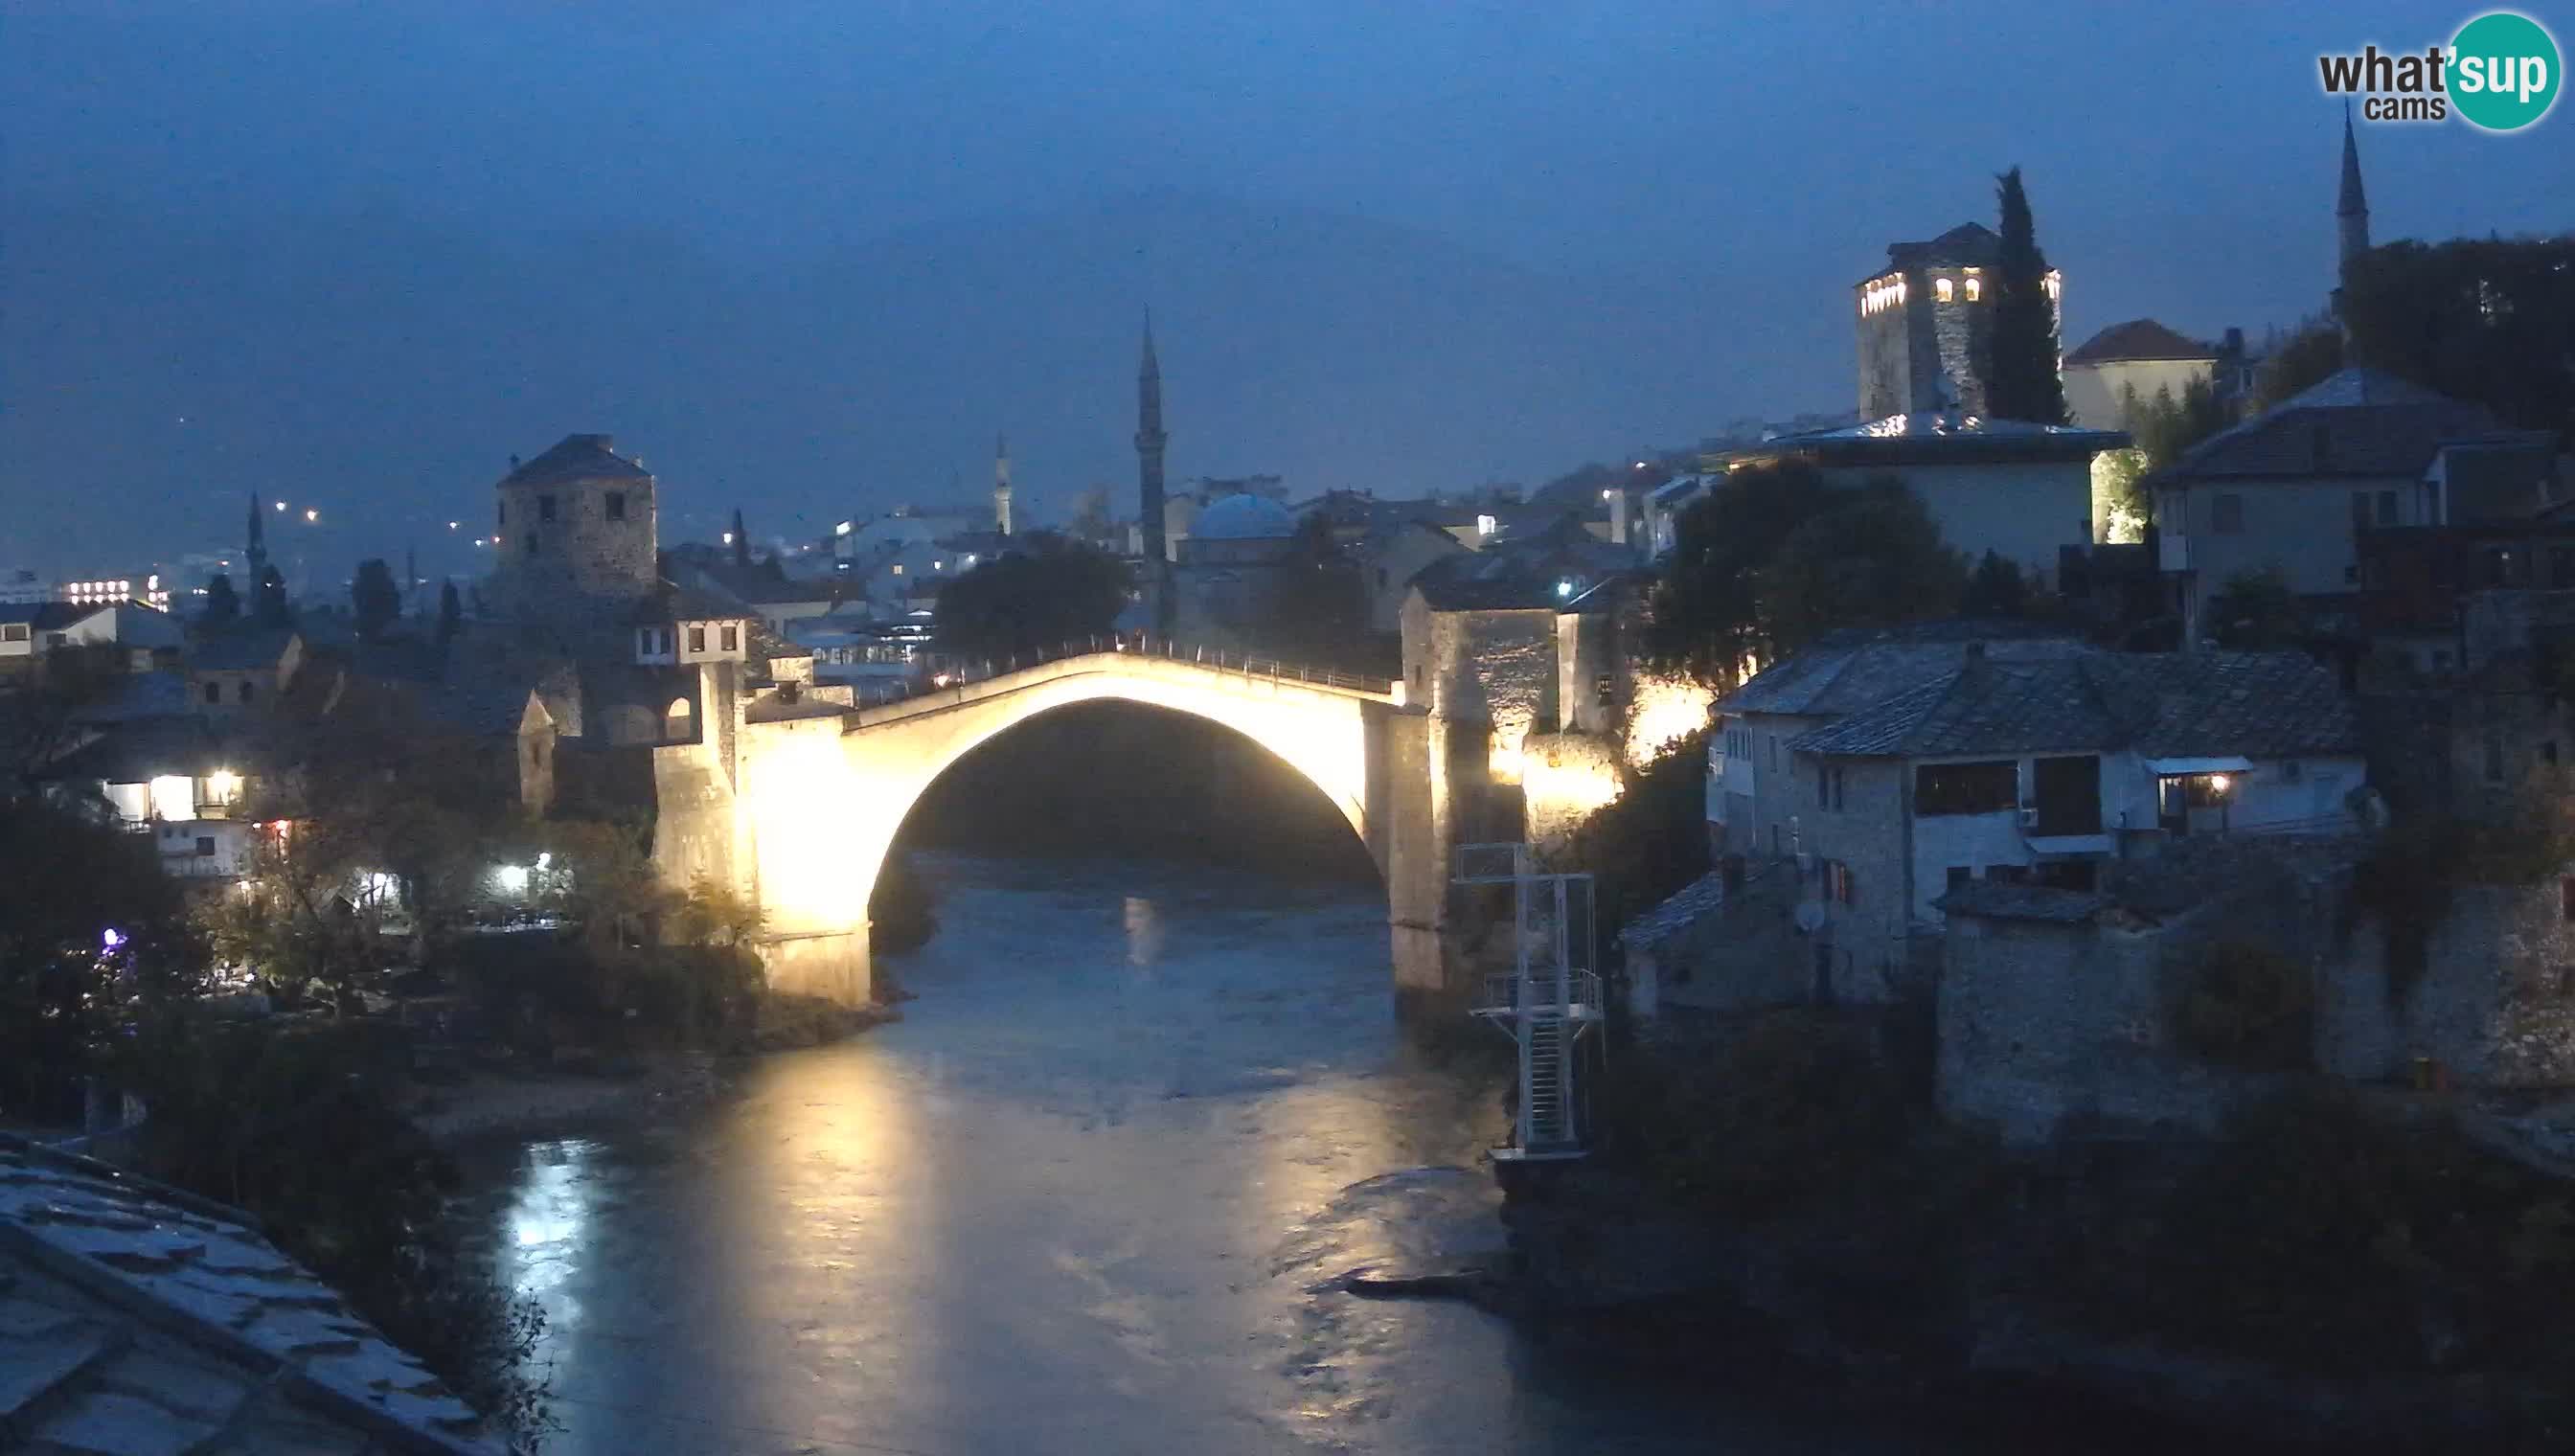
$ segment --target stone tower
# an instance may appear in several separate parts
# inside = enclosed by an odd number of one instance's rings
[[[1164,462],[1167,436],[1163,426],[1161,380],[1148,311],[1145,321],[1139,382],[1139,426],[1135,439],[1140,461],[1140,507],[1141,553],[1146,565],[1147,577],[1144,584],[1158,629],[1168,632],[1170,619],[1169,556],[1166,541]]]
[[[2370,249],[2367,205],[2350,112],[2347,104],[2342,149],[2338,200],[2336,212],[2338,236],[2337,290],[2342,276],[2356,259]]]
[[[530,618],[582,617],[602,607],[631,605],[652,593],[658,584],[656,491],[654,478],[634,461],[616,454],[609,435],[573,434],[534,459],[516,467],[497,485],[497,559],[493,592],[508,614]]]
[[[1013,535],[1013,490],[1006,437],[997,433],[994,496],[996,531],[1005,538]]]
[[[1858,343],[1858,405],[1862,420],[1954,410],[1973,416],[1985,413],[1984,388],[1975,363],[1990,337],[2000,239],[1981,224],[1967,222],[1928,241],[1889,243],[1885,268],[1853,286]],[[2051,269],[2043,283],[2061,326],[2061,274]]]

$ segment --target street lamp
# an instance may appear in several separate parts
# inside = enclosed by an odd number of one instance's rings
[[[307,509],[304,514],[304,518],[309,525],[318,521],[318,511],[313,509]]]

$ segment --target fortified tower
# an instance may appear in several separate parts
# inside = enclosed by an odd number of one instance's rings
[[[494,595],[510,615],[525,618],[582,618],[600,609],[629,607],[653,593],[658,581],[655,479],[634,461],[616,454],[607,434],[573,434],[533,460],[517,465],[499,484],[496,520],[499,557],[493,580]]]
[[[1990,230],[1970,221],[1926,242],[1888,244],[1886,268],[1853,286],[1858,339],[1858,403],[1862,421],[1952,410],[1975,416],[1985,413],[1984,389],[1974,363],[1990,336],[2000,239]],[[2061,326],[2061,274],[2051,269],[2043,284]]]

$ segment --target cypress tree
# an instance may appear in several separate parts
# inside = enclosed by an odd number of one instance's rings
[[[1998,177],[1999,251],[1991,328],[1979,361],[1988,417],[2053,425],[2069,423],[2058,370],[2059,349],[2054,306],[2046,290],[2047,263],[2038,245],[2018,166]]]
[[[240,601],[227,573],[219,572],[212,577],[206,588],[206,598],[200,617],[201,624],[206,628],[218,630],[231,626],[239,619],[241,612]]]

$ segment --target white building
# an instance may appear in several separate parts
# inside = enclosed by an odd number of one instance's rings
[[[2140,405],[2153,403],[2160,392],[2178,402],[2192,384],[2215,384],[2218,354],[2212,347],[2189,339],[2151,319],[2138,319],[2106,327],[2061,360],[2060,377],[2068,410],[2077,426],[2098,430],[2128,429],[2126,402],[2131,394]]]
[[[1973,561],[1989,551],[2017,566],[2042,589],[2055,583],[2061,548],[2086,546],[2096,539],[2091,468],[2097,454],[2129,445],[2125,433],[1945,414],[1919,414],[1878,419],[1847,428],[1783,436],[1755,445],[1710,453],[1702,462],[1703,473],[1731,472],[1794,460],[1812,465],[1830,486],[1857,487],[1879,478],[1899,478],[1922,502],[1947,543]],[[1692,493],[1664,488],[1654,506],[1659,518],[1681,508]]]

